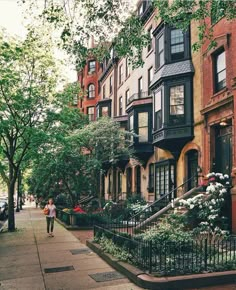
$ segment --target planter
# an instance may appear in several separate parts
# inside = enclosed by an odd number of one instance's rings
[[[77,225],[77,219],[75,214],[71,214],[70,217],[70,225]]]

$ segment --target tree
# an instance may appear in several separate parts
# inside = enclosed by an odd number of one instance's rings
[[[11,39],[0,33],[0,173],[8,188],[9,209],[8,226],[9,231],[15,230],[14,207],[14,193],[18,175],[23,163],[29,160],[29,153],[35,151],[44,142],[48,141],[48,130],[56,126],[54,116],[58,108],[58,99],[55,103],[56,90],[59,78],[58,77],[57,66],[52,55],[52,50],[49,42],[45,42],[44,38],[40,38],[37,33],[31,30],[25,40]]]
[[[60,32],[63,47],[71,54],[75,57],[77,66],[84,67],[85,62],[89,55],[97,56],[99,60],[109,55],[110,46],[114,47],[117,57],[127,57],[134,66],[139,66],[143,64],[142,57],[142,50],[150,42],[150,36],[145,32],[141,18],[135,12],[136,5],[135,1],[119,0],[105,0],[101,1],[93,0],[60,0],[56,1],[50,0],[44,0],[44,7],[41,7],[41,19],[49,23]],[[157,18],[161,18],[165,22],[176,27],[183,29],[187,29],[191,22],[197,22],[198,30],[198,39],[200,40],[193,44],[193,49],[197,51],[206,39],[210,39],[210,48],[216,45],[212,34],[214,27],[207,25],[205,19],[213,16],[215,20],[225,17],[229,20],[235,19],[236,13],[236,2],[233,0],[171,0],[154,0],[152,1],[147,1],[147,5],[152,5],[153,9],[157,9]],[[95,39],[96,47],[89,48],[88,43],[91,38]]]
[[[95,122],[92,122],[76,130],[72,130],[69,134],[65,134],[58,143],[54,143],[53,150],[49,151],[45,150],[45,154],[42,154],[37,162],[38,166],[34,168],[30,181],[31,191],[46,195],[51,194],[56,195],[60,192],[67,193],[70,197],[74,206],[77,202],[81,192],[94,195],[98,195],[99,189],[99,178],[101,170],[103,170],[105,164],[109,164],[109,166],[115,165],[120,158],[126,156],[127,159],[132,155],[128,147],[129,143],[125,137],[128,133],[119,129],[119,124],[108,118],[102,118]]]

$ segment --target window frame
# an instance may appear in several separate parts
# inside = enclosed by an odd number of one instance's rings
[[[119,115],[122,116],[123,110],[123,96],[120,96],[119,99]]]
[[[138,78],[138,92],[140,98],[143,91],[143,77],[142,76]]]
[[[151,66],[148,70],[148,94],[150,95],[152,91],[151,90],[149,87],[153,79],[154,73],[153,66]],[[150,72],[152,72],[152,79],[150,73]]]
[[[96,72],[96,60],[92,59],[94,60],[89,60],[88,63],[88,74],[92,74]],[[94,66],[91,66],[92,63],[94,63]]]
[[[154,115],[153,113],[154,118],[153,123],[154,121],[154,131],[160,130],[163,126],[163,92],[164,88],[165,87],[161,86],[154,92]],[[156,111],[156,104],[157,94],[160,93],[160,110]],[[156,121],[161,120],[158,122]]]
[[[104,100],[106,97],[106,84],[104,84],[102,88],[103,88],[103,94],[102,95]]]
[[[147,111],[139,111],[141,112],[137,112],[137,132],[138,130],[137,134],[139,135],[138,138],[138,143],[148,143],[149,141],[149,112]],[[140,115],[142,114],[146,114],[147,116],[147,124],[144,126],[140,126]],[[146,132],[147,130],[145,137],[147,139],[143,140],[140,140],[141,136],[140,138],[140,129],[142,128],[146,128]]]
[[[156,68],[157,70],[161,68],[165,63],[165,31],[163,28],[160,33],[156,36]],[[162,36],[163,38],[163,49],[161,50],[159,50],[159,40]],[[161,59],[160,55],[162,54],[163,52],[163,63],[161,63],[160,59]]]
[[[129,98],[130,96],[130,91],[128,88],[125,93],[125,100],[126,106],[127,108]]]
[[[176,83],[170,84],[168,88],[169,100],[169,124],[173,125],[177,125],[184,124],[185,122],[185,118],[186,108],[185,110],[186,102],[186,90],[185,83],[181,82],[183,83]],[[176,87],[183,87],[183,95],[182,100],[183,98],[183,103],[179,104],[171,105],[171,89],[175,88]],[[175,107],[173,106],[177,107],[182,106],[183,108],[183,114],[171,114],[171,107]]]
[[[113,75],[111,75],[109,79],[109,90],[110,96],[113,92]]]
[[[152,34],[153,30],[152,24],[148,29],[147,31],[150,36],[150,41],[147,47],[147,53],[148,53],[152,50],[153,46],[152,40],[153,36]]]
[[[223,47],[222,47],[216,51],[213,56],[213,66],[214,84],[214,93],[216,93],[226,88],[226,78],[227,74],[226,67],[227,69],[226,60],[226,53]],[[225,65],[224,69],[218,72],[217,71],[217,58],[224,53],[224,57]],[[222,81],[220,82],[218,82],[218,75],[225,71],[225,79],[223,80],[223,86],[219,86],[219,85]]]
[[[154,163],[150,163],[148,169],[149,167],[148,176],[149,176],[148,183],[148,192],[150,193],[154,192],[155,176],[155,165]],[[152,171],[151,169],[152,167]]]
[[[95,107],[94,106],[90,106],[88,107],[87,108],[87,113],[89,120],[90,121],[94,121],[95,119]],[[90,109],[93,108],[93,114],[89,114],[89,109]],[[91,116],[93,117],[90,117]]]
[[[123,81],[123,73],[124,75],[123,68],[123,64],[120,64],[119,69],[119,85],[121,85]]]
[[[96,87],[95,87],[94,83],[90,83],[88,86],[88,99],[92,99],[95,98]],[[93,85],[93,90],[90,90],[90,86],[91,88]],[[93,93],[93,96],[90,96],[90,93]]]
[[[126,58],[126,79],[130,74],[130,69],[128,61],[128,58]]]
[[[170,61],[173,62],[181,60],[183,60],[185,56],[185,41],[186,43],[185,36],[185,32],[182,30],[178,28],[170,28],[169,36],[170,38]],[[172,45],[172,31],[176,31],[174,30],[178,30],[182,31],[183,36],[181,37],[183,37],[183,41],[181,42],[173,43]],[[175,53],[172,53],[172,47],[177,46],[179,45],[183,45],[183,51]]]

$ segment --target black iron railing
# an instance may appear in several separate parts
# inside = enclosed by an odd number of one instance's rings
[[[145,231],[150,225],[153,222],[162,214],[178,203],[178,200],[183,198],[185,195],[189,196],[195,192],[196,192],[198,188],[194,188],[187,193],[187,186],[191,180],[195,180],[197,176],[193,176],[182,184],[169,192],[165,194],[151,204],[147,206],[136,214],[129,218],[125,220],[121,217],[114,222],[113,220],[110,226],[108,223],[105,228],[112,228],[120,232],[126,232],[132,235],[139,231]],[[173,198],[178,194],[180,197],[176,199]]]
[[[126,236],[99,226],[94,226],[94,234],[95,240],[99,243],[100,236],[104,236],[112,240],[116,246],[120,247],[120,251],[124,251],[129,254],[127,262],[131,263],[137,266],[141,269],[150,273],[155,273],[161,276],[165,276],[189,274],[206,272],[221,271],[235,269],[236,265],[236,238],[230,238],[213,242],[207,239],[201,240],[194,240],[183,242],[161,242],[147,241]]]
[[[135,100],[144,99],[150,97],[148,92],[144,92],[142,91],[138,93],[135,93],[129,97],[127,101],[127,105],[128,105]]]

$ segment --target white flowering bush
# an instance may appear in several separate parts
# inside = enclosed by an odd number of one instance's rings
[[[187,216],[187,220],[194,234],[199,238],[210,238],[214,240],[226,235],[225,226],[226,219],[222,215],[222,209],[225,203],[225,198],[227,194],[227,190],[225,186],[229,185],[229,176],[214,172],[207,175],[209,182],[209,184],[206,189],[206,194],[199,194],[193,197],[186,200],[180,200],[180,205],[182,205],[188,209]]]

